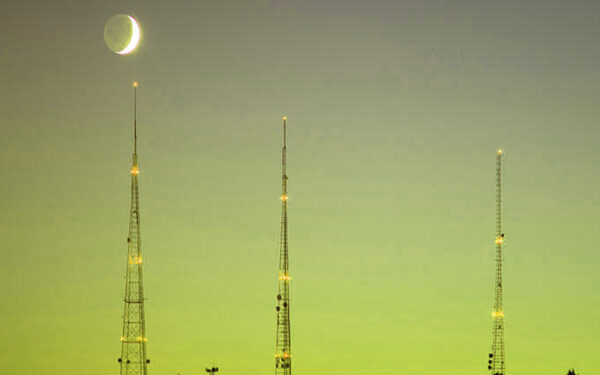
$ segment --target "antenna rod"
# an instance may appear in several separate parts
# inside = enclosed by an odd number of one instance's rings
[[[134,90],[134,154],[138,153],[137,152],[137,92],[138,82],[134,82],[133,84]]]
[[[496,234],[498,238],[503,238],[502,227],[502,161],[503,151],[498,149],[497,156],[497,175],[496,208]],[[500,245],[503,243],[501,242],[496,245]]]
[[[283,146],[286,147],[287,139],[286,126],[287,116],[284,116],[283,119],[283,124],[284,128],[283,135]]]
[[[286,170],[287,164],[286,158],[287,138],[287,127],[286,123],[287,119],[287,116],[283,116],[283,136],[282,159],[282,195],[286,195],[287,193],[287,181]]]

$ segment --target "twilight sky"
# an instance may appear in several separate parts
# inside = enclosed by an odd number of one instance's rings
[[[600,295],[598,238],[600,199],[600,2],[543,0],[371,1],[346,0],[118,1],[10,1],[0,6],[0,366],[5,374],[84,375],[118,373],[128,217],[133,79],[138,81],[142,224],[149,359],[151,375],[200,374],[210,361],[220,365],[222,375],[264,375],[274,370],[280,172],[281,116],[288,115],[289,207],[294,373],[301,375],[485,374],[492,331],[495,149],[505,148],[505,292],[507,367],[510,375],[564,375],[571,366],[588,375],[599,373]],[[115,56],[103,42],[103,24],[116,13],[133,13],[143,28],[143,43],[133,56]]]

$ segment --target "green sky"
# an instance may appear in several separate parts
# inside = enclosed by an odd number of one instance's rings
[[[118,373],[128,218],[132,80],[139,80],[139,152],[148,346],[152,375],[201,374],[208,363],[219,364],[222,374],[264,375],[274,370],[279,214],[281,116],[288,115],[289,203],[294,372],[301,375],[486,374],[492,331],[495,149],[505,148],[505,229],[507,240],[505,271],[506,351],[509,375],[563,375],[573,366],[584,375],[600,374],[599,278],[600,140],[600,4],[596,1],[429,1],[287,0],[86,2],[34,0],[3,5],[0,11],[0,370],[3,374],[90,375]],[[134,13],[143,28],[143,43],[133,56],[116,56],[103,43],[103,24],[116,13]]]

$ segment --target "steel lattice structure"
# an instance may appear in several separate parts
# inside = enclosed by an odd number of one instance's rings
[[[504,334],[505,320],[503,304],[503,252],[505,235],[502,230],[502,159],[504,154],[502,150],[498,150],[496,157],[496,226],[495,249],[496,272],[495,281],[495,299],[494,310],[492,314],[493,322],[493,333],[492,352],[489,354],[488,367],[492,375],[506,375],[505,358],[505,351]]]
[[[137,146],[137,83],[134,83],[134,148],[132,157],[131,176],[131,196],[130,211],[129,234],[127,240],[128,249],[127,254],[126,277],[124,300],[123,329],[121,339],[121,355],[119,359],[121,375],[147,375],[149,361],[146,356],[146,339],[144,304],[141,239],[140,224],[140,215],[138,177],[140,172],[138,163]]]
[[[280,248],[279,267],[277,303],[276,311],[277,315],[276,351],[275,358],[275,375],[291,375],[291,336],[290,313],[290,281],[288,251],[288,217],[287,213],[288,203],[288,192],[287,185],[288,177],[286,171],[286,144],[287,140],[286,127],[287,118],[283,116],[283,136],[282,159],[282,191],[280,199],[282,203],[281,220]]]

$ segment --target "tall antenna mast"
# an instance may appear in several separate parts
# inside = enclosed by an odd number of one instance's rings
[[[141,238],[140,225],[138,177],[140,172],[138,164],[137,151],[137,89],[138,83],[134,81],[134,148],[132,157],[131,176],[131,192],[130,215],[127,257],[126,279],[124,299],[123,329],[121,339],[121,356],[118,360],[121,375],[147,375],[150,360],[146,358],[146,340],[143,283]]]
[[[290,296],[289,285],[291,278],[289,272],[288,249],[288,232],[287,209],[288,205],[287,184],[288,177],[286,171],[286,152],[287,140],[286,125],[287,117],[283,116],[283,136],[282,159],[282,192],[280,198],[282,202],[281,224],[280,247],[279,272],[278,281],[277,308],[276,306],[277,316],[276,351],[275,358],[276,367],[275,372],[276,375],[291,375],[291,351]]]
[[[493,322],[493,333],[492,352],[489,354],[488,367],[492,375],[505,375],[505,356],[504,333],[503,287],[503,257],[504,235],[502,228],[502,160],[504,153],[501,149],[497,151],[496,164],[496,228],[495,247],[496,253],[495,257],[496,263],[495,290],[495,299],[494,310],[492,314]]]

